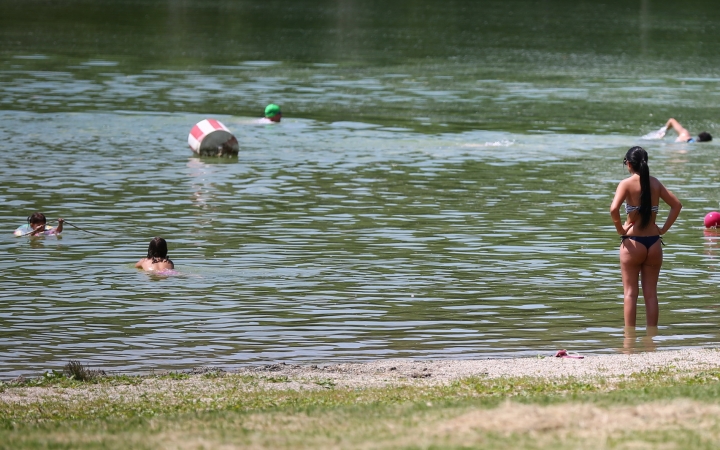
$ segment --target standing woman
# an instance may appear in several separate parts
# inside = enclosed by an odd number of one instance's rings
[[[648,164],[648,153],[641,147],[637,146],[629,149],[623,162],[631,175],[619,183],[610,208],[611,217],[618,233],[622,238],[620,249],[620,260],[624,294],[624,319],[626,327],[635,327],[638,292],[638,281],[641,281],[646,310],[646,322],[648,327],[657,327],[659,312],[657,293],[657,285],[663,260],[663,254],[661,244],[661,236],[667,232],[679,215],[682,205],[678,198],[657,179],[650,176]],[[660,198],[671,208],[661,229],[655,224]],[[624,201],[627,218],[622,226],[619,209]]]

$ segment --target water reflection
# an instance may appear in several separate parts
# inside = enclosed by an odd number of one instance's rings
[[[658,336],[659,331],[658,327],[651,327],[649,326],[644,329],[645,333],[638,338],[636,327],[624,327],[624,335],[622,353],[631,354],[639,352],[651,352],[657,350],[657,345],[654,339]]]
[[[705,240],[704,244],[705,252],[709,264],[708,269],[715,272],[718,268],[718,262],[716,261],[720,255],[720,230],[713,228],[706,228],[703,232]]]
[[[213,165],[203,161],[199,158],[188,158],[187,166],[189,170],[188,175],[190,177],[192,185],[191,187],[192,193],[191,197],[193,204],[201,210],[213,209],[214,192],[216,191],[215,186],[212,180],[215,170]],[[203,224],[208,224],[208,221]]]

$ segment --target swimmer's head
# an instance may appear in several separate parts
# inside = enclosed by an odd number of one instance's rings
[[[712,141],[712,137],[709,133],[705,132],[701,132],[698,136],[698,142],[707,142]]]
[[[282,115],[281,111],[279,106],[275,104],[269,104],[265,109],[265,117],[270,120],[274,122],[280,122]]]
[[[167,242],[162,237],[156,237],[151,240],[148,249],[147,259],[166,259],[168,254]]]
[[[37,225],[46,225],[47,220],[44,214],[40,212],[35,212],[27,218],[28,223],[32,226]]]

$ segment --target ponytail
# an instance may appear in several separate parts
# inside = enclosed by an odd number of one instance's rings
[[[640,216],[640,226],[644,228],[650,223],[652,215],[652,201],[651,194],[650,173],[648,163],[648,157],[647,152],[641,147],[637,146],[631,148],[626,155],[627,162],[631,164],[634,171],[639,174],[640,178],[641,192],[641,197],[640,206],[638,211]]]
[[[640,217],[640,223],[641,227],[646,227],[650,222],[652,214],[650,175],[649,168],[646,160],[641,162],[638,172],[640,176],[641,194],[641,202],[639,211]]]

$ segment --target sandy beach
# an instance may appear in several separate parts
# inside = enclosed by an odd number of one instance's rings
[[[237,377],[252,377],[255,381],[254,388],[293,390],[316,390],[328,385],[338,388],[360,389],[399,386],[426,386],[447,384],[460,379],[472,377],[491,378],[527,377],[545,379],[573,378],[590,380],[600,378],[610,381],[634,374],[661,370],[687,374],[720,367],[720,350],[707,348],[628,354],[586,356],[581,359],[549,356],[530,358],[470,360],[413,360],[395,359],[370,362],[323,365],[297,365],[281,363],[255,366],[232,371],[210,366],[196,368],[182,373],[190,376],[180,379],[146,375],[141,383],[129,385],[88,384],[81,389],[70,388],[58,389],[51,387],[12,387],[0,393],[0,401],[9,403],[41,401],[45,398],[89,398],[99,395],[133,395],[168,393],[182,391],[209,395],[219,389],[223,389]],[[208,380],[207,374],[218,375],[216,383]],[[168,375],[169,371],[158,371],[153,375]]]
[[[645,371],[666,370],[682,372],[691,372],[720,367],[720,350],[708,348],[628,354],[590,355],[581,359],[546,356],[526,358],[470,360],[415,360],[395,359],[361,363],[348,363],[324,366],[304,365],[274,364],[238,370],[232,373],[247,375],[256,375],[261,373],[285,376],[294,381],[320,377],[333,380],[337,385],[357,388],[378,387],[401,383],[445,384],[461,378],[474,377],[498,378],[503,377],[533,377],[549,379],[567,377],[584,378],[625,376]]]

